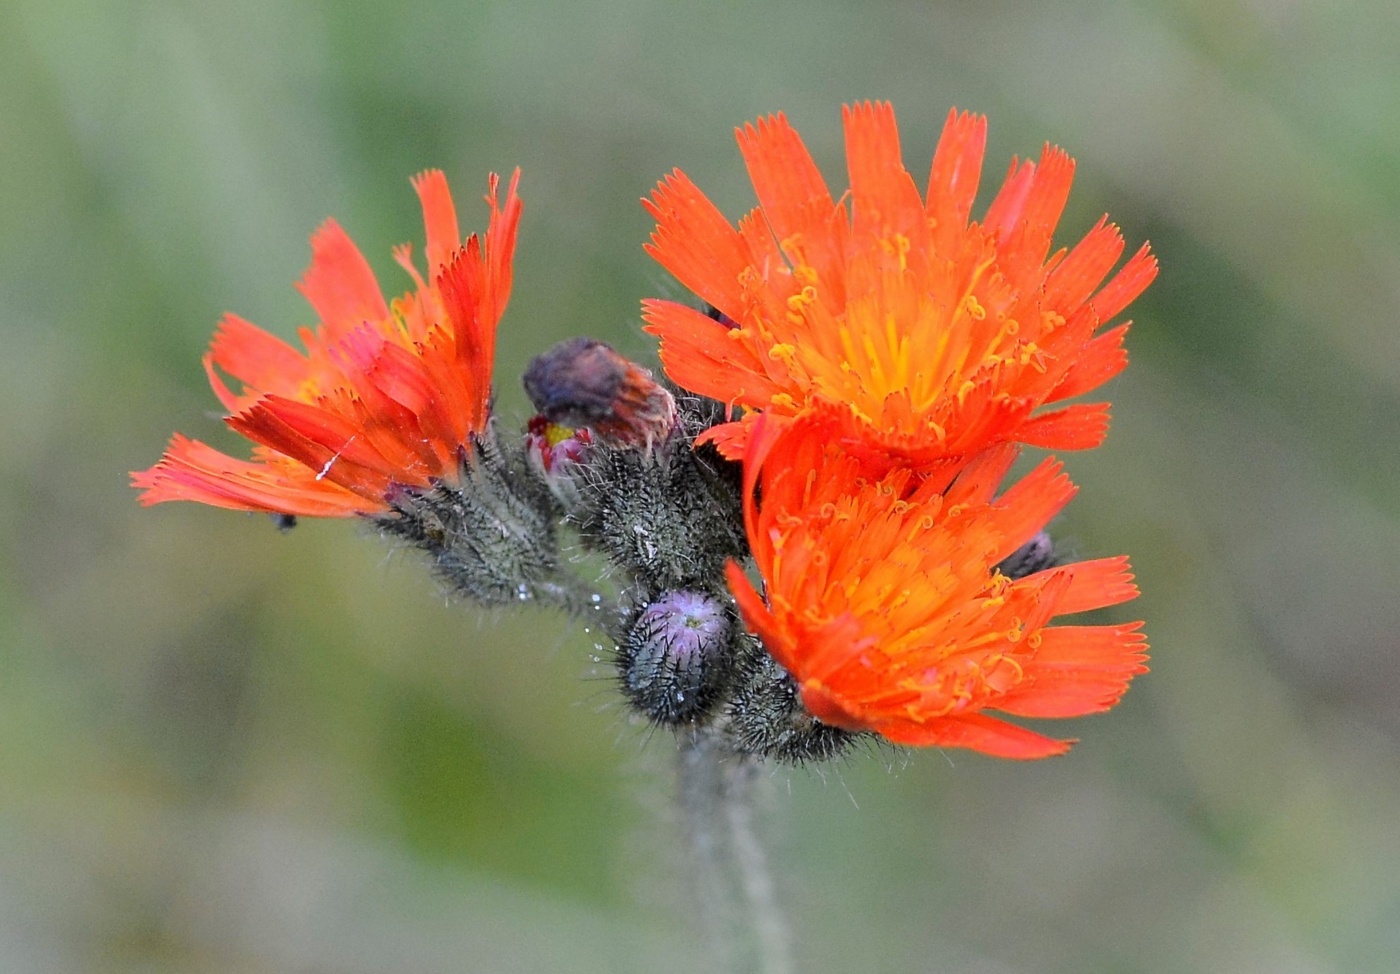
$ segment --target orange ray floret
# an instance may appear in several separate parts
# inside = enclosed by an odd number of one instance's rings
[[[893,110],[887,103],[867,103],[843,109],[850,193],[836,201],[797,134],[780,113],[747,125],[736,134],[760,204],[734,227],[681,171],[672,172],[643,203],[658,222],[647,251],[718,313],[718,320],[674,301],[645,301],[647,329],[661,338],[661,359],[670,378],[692,391],[780,418],[826,413],[852,448],[877,449],[915,466],[968,457],[995,443],[1018,442],[1062,450],[1097,446],[1107,429],[1107,404],[1075,404],[1044,413],[1036,410],[1094,389],[1125,367],[1124,326],[1098,333],[1153,280],[1157,265],[1146,244],[1105,284],[1124,251],[1123,237],[1105,217],[1072,250],[1050,253],[1052,236],[1071,189],[1074,163],[1061,149],[1046,146],[1038,163],[1013,161],[1008,177],[981,222],[970,222],[985,145],[985,118],[950,112],[923,197],[903,165]],[[741,423],[717,427],[708,434],[731,459],[742,457],[752,412]]]
[[[445,175],[433,169],[412,180],[424,211],[428,279],[413,264],[409,244],[396,249],[395,258],[413,277],[416,289],[387,304],[367,260],[337,223],[328,220],[312,238],[312,263],[298,286],[317,314],[319,326],[300,330],[305,353],[231,313],[223,319],[204,361],[213,391],[230,413],[227,424],[256,443],[252,461],[233,459],[202,443],[176,435],[162,459],[151,469],[132,474],[143,504],[185,499],[231,509],[313,516],[344,516],[388,511],[394,491],[457,478],[465,445],[487,426],[496,327],[509,299],[515,238],[522,205],[516,193],[519,171],[513,175],[503,205],[498,202],[498,177],[489,180],[490,223],[483,239],[474,234],[462,243]],[[237,393],[225,382],[224,374],[242,384]]]
[[[904,468],[871,479],[858,461],[806,428],[759,419],[752,428],[745,458],[745,518],[749,541],[766,590],[766,602],[735,563],[729,564],[729,582],[745,621],[799,685],[804,706],[820,721],[846,729],[875,731],[894,743],[968,748],[1001,757],[1030,759],[1063,753],[1072,742],[1056,740],[988,715],[989,710],[1024,717],[1072,717],[1106,710],[1118,701],[1133,676],[1146,670],[1141,622],[1115,626],[1054,626],[1053,617],[1124,602],[1138,595],[1124,557],[1062,565],[1012,581],[994,566],[1035,535],[1075,492],[1057,462],[1049,459],[999,496],[994,495],[1017,453],[1014,444],[993,448],[967,464],[945,488]]]

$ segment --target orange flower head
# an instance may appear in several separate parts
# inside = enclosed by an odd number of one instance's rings
[[[1008,177],[980,222],[969,221],[983,163],[985,118],[951,111],[932,162],[927,193],[922,197],[902,163],[895,115],[887,103],[865,103],[843,109],[850,191],[835,201],[798,135],[781,113],[745,126],[736,135],[760,204],[734,227],[682,172],[673,171],[644,203],[658,222],[647,251],[717,312],[716,318],[672,301],[644,302],[648,330],[661,338],[661,359],[670,378],[692,391],[750,410],[741,422],[717,426],[707,434],[730,459],[741,457],[757,410],[779,419],[824,414],[850,450],[889,454],[898,464],[926,468],[957,463],[996,443],[1019,442],[1060,450],[1097,446],[1107,429],[1107,404],[1077,404],[1042,413],[1036,410],[1092,390],[1125,367],[1125,325],[1099,331],[1153,280],[1157,265],[1146,244],[1104,285],[1125,247],[1119,229],[1104,218],[1072,250],[1051,252],[1051,238],[1068,196],[1075,164],[1062,150],[1046,145],[1038,163],[1013,161]]]
[[[498,203],[498,177],[491,175],[487,200],[492,214],[484,239],[472,234],[463,245],[445,175],[433,169],[413,179],[426,222],[426,280],[414,264],[409,244],[396,248],[394,256],[414,280],[415,289],[387,304],[368,262],[336,221],[327,221],[312,238],[312,263],[298,286],[319,317],[319,326],[300,330],[305,353],[233,314],[226,315],[203,361],[214,391],[229,413],[227,424],[256,443],[251,461],[240,460],[177,434],[162,459],[151,469],[132,474],[143,504],[185,499],[231,509],[314,516],[344,516],[388,511],[394,492],[457,478],[466,444],[487,426],[496,327],[510,297],[514,246],[522,204],[516,193],[519,171],[512,176],[503,205]],[[239,392],[228,388],[223,374],[242,383]]]
[[[1018,452],[1013,444],[991,448],[949,477],[918,478],[908,467],[869,478],[859,460],[834,447],[803,422],[788,425],[761,418],[751,428],[745,460],[745,516],[748,538],[766,590],[766,602],[735,563],[729,564],[729,583],[746,623],[797,682],[805,708],[820,721],[846,729],[873,731],[898,744],[968,748],[1001,757],[1031,759],[1063,753],[1072,742],[1056,740],[988,715],[988,709],[1023,717],[1072,717],[1105,710],[1118,701],[1134,674],[1146,671],[1141,623],[1114,626],[1050,625],[1053,617],[1120,603],[1137,596],[1125,557],[1063,565],[1013,580],[995,570],[998,563],[1035,535],[1075,492],[1056,461],[1048,460],[998,497],[993,495]],[[761,476],[761,503],[754,495]]]

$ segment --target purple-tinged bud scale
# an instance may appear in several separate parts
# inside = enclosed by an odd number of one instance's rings
[[[676,724],[703,715],[728,677],[733,620],[725,604],[711,595],[689,590],[668,591],[639,611],[621,648],[620,673],[623,691],[642,712],[659,723]]]

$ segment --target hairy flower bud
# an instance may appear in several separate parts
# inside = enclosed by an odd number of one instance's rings
[[[733,623],[725,604],[711,595],[684,589],[665,592],[637,615],[621,647],[620,674],[623,690],[638,708],[658,723],[675,724],[703,714],[725,682],[729,668],[728,652]]]
[[[727,706],[730,733],[741,752],[794,764],[829,760],[844,753],[862,735],[820,722],[804,708],[796,681],[760,646],[747,655],[742,674]]]
[[[572,511],[581,503],[582,466],[587,462],[594,440],[587,428],[576,429],[551,422],[546,416],[538,415],[528,421],[526,439],[526,457],[531,469],[567,511]]]
[[[1042,530],[1001,562],[995,567],[1000,573],[1014,580],[1033,574],[1054,566],[1057,562],[1054,544],[1048,532]]]
[[[524,388],[535,407],[549,422],[572,428],[588,428],[603,442],[618,447],[648,447],[668,436],[676,423],[676,403],[671,393],[655,381],[651,372],[619,355],[606,344],[587,338],[575,338],[560,343],[531,361],[523,377]]]

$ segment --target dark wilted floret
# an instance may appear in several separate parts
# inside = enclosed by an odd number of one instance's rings
[[[840,755],[863,736],[819,721],[803,708],[797,683],[758,643],[754,637],[746,635],[741,639],[749,644],[743,663],[743,671],[728,706],[728,729],[739,752],[796,764],[812,761],[824,761]]]
[[[732,668],[731,639],[737,623],[723,601],[699,591],[668,591],[642,609],[635,618],[622,645],[619,666],[622,688],[638,709],[659,723],[674,724],[704,716],[722,689]]]
[[[551,422],[567,427],[591,429],[599,439],[616,446],[646,446],[669,435],[675,420],[675,402],[671,393],[655,381],[650,371],[621,356],[604,343],[586,338],[575,338],[560,343],[531,361],[523,377],[524,389],[537,410]]]

